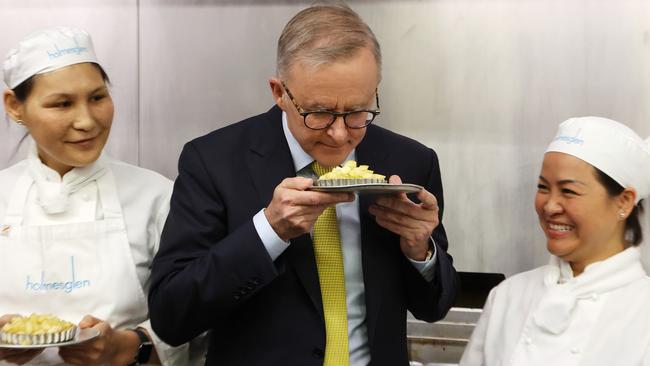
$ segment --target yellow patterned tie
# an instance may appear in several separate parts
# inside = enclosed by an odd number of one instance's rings
[[[330,206],[319,216],[314,225],[313,232],[313,241],[322,297],[326,329],[326,344],[324,366],[349,366],[348,329],[344,270],[342,248],[336,214],[335,206]],[[314,172],[319,176],[331,171],[314,161],[311,167]]]

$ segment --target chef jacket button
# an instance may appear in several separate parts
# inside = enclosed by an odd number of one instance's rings
[[[82,193],[82,198],[84,201],[88,201],[90,200],[90,196],[88,194],[84,193],[83,195]]]
[[[570,352],[573,354],[578,354],[580,353],[580,349],[576,347],[572,348],[571,348]]]
[[[314,348],[312,352],[312,356],[317,359],[322,359],[324,356],[324,352],[322,349],[318,348]]]
[[[531,345],[532,343],[532,339],[530,337],[526,337],[524,340],[525,344],[527,345]]]
[[[599,298],[598,294],[592,294],[591,296],[591,300],[594,301],[598,301],[599,299]]]

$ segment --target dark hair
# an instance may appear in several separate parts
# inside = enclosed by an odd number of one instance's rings
[[[33,75],[12,89],[14,93],[17,100],[21,102],[25,101],[33,89],[34,85],[34,77],[37,75]],[[96,67],[99,71],[104,81],[108,84],[111,84],[108,76],[102,67],[99,64],[93,63],[91,64]]]
[[[636,246],[640,244],[643,238],[642,230],[640,224],[639,215],[643,212],[642,199],[638,204],[634,206],[633,210],[627,218],[625,224],[626,240],[634,246]],[[624,187],[602,171],[594,167],[597,180],[604,186],[610,197],[618,196],[620,193],[624,191]],[[627,233],[631,233],[631,237],[628,241]]]

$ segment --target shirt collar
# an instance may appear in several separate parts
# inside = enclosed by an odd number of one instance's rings
[[[304,168],[312,163],[315,159],[311,157],[308,153],[303,150],[299,143],[292,134],[288,127],[288,123],[286,114],[283,110],[282,115],[282,121],[283,131],[286,139],[288,143],[294,165],[295,171],[298,172]],[[355,159],[355,151],[354,148],[346,159],[346,161]]]

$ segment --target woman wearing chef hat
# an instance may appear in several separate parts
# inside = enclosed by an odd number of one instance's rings
[[[145,293],[149,282],[149,267],[158,245],[158,238],[167,215],[172,183],[159,174],[112,159],[102,154],[111,126],[114,108],[108,87],[108,78],[95,55],[90,35],[82,30],[65,27],[53,27],[31,34],[9,52],[4,63],[4,79],[8,87],[3,94],[5,111],[10,118],[27,129],[33,140],[27,159],[0,172],[0,316],[0,323],[6,323],[14,314],[47,313],[78,324],[80,328],[96,328],[101,334],[91,341],[71,346],[28,351],[0,348],[0,362],[40,364],[123,365],[138,363],[188,364],[187,346],[172,349],[157,338],[149,325]]]
[[[547,149],[539,177],[535,205],[541,227],[547,238],[547,249],[552,254],[550,263],[543,267],[511,277],[491,291],[483,312],[461,361],[461,365],[608,365],[650,365],[650,281],[641,265],[638,246],[642,239],[640,216],[642,212],[641,200],[650,195],[650,140],[643,141],[635,132],[618,122],[598,117],[571,118],[561,124],[556,136]]]

